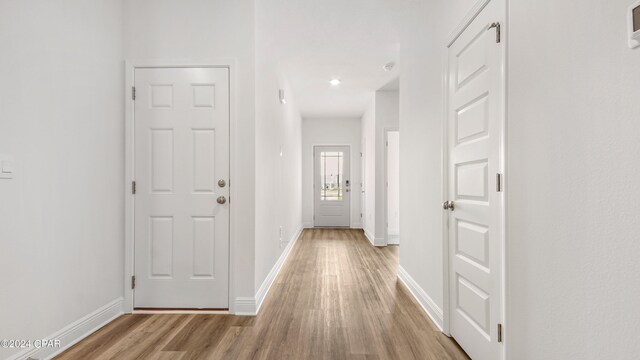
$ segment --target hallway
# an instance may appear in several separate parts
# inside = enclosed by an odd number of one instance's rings
[[[254,317],[241,317],[229,315],[124,315],[62,354],[57,359],[324,359],[462,359],[467,358],[455,343],[440,332],[430,321],[397,278],[398,247],[372,247],[361,230],[308,229],[303,232],[272,288],[258,316]]]

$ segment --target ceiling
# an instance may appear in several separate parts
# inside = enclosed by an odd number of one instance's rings
[[[267,45],[262,49],[275,59],[279,70],[289,82],[293,93],[287,97],[293,97],[303,117],[311,118],[334,117],[361,117],[372,99],[375,91],[388,84],[398,77],[399,36],[394,25],[394,16],[401,1],[395,0],[266,0],[257,8],[257,35],[257,40]],[[397,63],[392,71],[384,71],[383,66],[391,61]],[[333,77],[341,80],[341,85],[333,86],[328,83]]]

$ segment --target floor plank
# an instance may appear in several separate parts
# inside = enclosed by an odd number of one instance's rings
[[[398,247],[375,248],[370,245],[361,230],[345,229],[306,229],[301,236],[272,287],[258,317],[245,317],[229,315],[195,314],[182,315],[154,314],[124,315],[63,353],[56,359],[174,359],[187,360],[210,359],[354,359],[469,359],[455,342],[438,331],[397,278]]]

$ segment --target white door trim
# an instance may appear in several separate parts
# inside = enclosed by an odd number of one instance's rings
[[[315,215],[316,209],[315,205],[316,201],[315,192],[315,182],[316,178],[315,167],[315,148],[327,146],[327,147],[340,146],[348,147],[350,156],[349,161],[349,175],[351,183],[350,190],[353,194],[353,161],[352,147],[350,144],[332,143],[323,143],[321,144],[311,144],[311,154],[313,167],[312,172],[312,204],[313,210],[312,215],[311,228],[315,227]],[[353,201],[352,196],[349,196],[349,228],[353,228],[353,217],[351,213],[353,206]]]
[[[384,237],[385,245],[389,245],[388,222],[389,215],[388,212],[388,186],[387,182],[388,176],[388,133],[395,131],[399,132],[400,131],[399,127],[383,127],[384,135],[384,142],[385,146],[384,157],[384,167],[385,183],[383,189],[384,222],[385,228],[385,232]]]
[[[500,145],[500,157],[499,164],[502,171],[503,188],[502,207],[503,211],[501,215],[502,224],[500,244],[502,252],[501,301],[502,309],[501,314],[503,330],[502,346],[502,359],[508,359],[509,349],[509,330],[507,312],[508,285],[507,239],[506,241],[507,228],[506,223],[508,187],[508,170],[506,166],[507,145],[507,74],[508,60],[507,56],[508,36],[508,12],[506,0],[478,0],[447,38],[443,48],[442,88],[443,94],[443,113],[442,122],[441,173],[442,177],[441,192],[441,203],[448,200],[449,192],[448,182],[449,178],[448,174],[449,158],[448,148],[449,90],[449,82],[448,49],[476,18],[491,1],[500,2],[503,19],[501,38],[503,63],[502,76],[504,93],[502,98],[501,113],[503,121]],[[450,264],[448,214],[442,211],[443,276],[443,333],[450,337],[450,275],[451,271]]]
[[[134,233],[135,226],[134,217],[134,209],[135,203],[131,188],[134,177],[134,104],[132,97],[132,89],[135,83],[134,73],[136,68],[225,68],[229,68],[230,96],[230,179],[229,183],[230,199],[236,198],[236,188],[230,185],[236,177],[235,156],[238,142],[236,140],[237,132],[236,128],[237,98],[236,73],[237,63],[236,59],[218,59],[198,61],[187,60],[155,59],[137,59],[125,61],[125,165],[124,180],[125,214],[124,271],[124,294],[123,309],[124,313],[132,313],[134,306],[133,290],[131,286],[131,279],[135,270]],[[229,313],[235,313],[235,291],[234,260],[236,252],[235,245],[237,208],[231,205],[230,200],[229,251]]]

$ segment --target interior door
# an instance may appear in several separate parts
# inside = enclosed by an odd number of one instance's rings
[[[502,145],[504,134],[503,44],[497,23],[503,23],[503,9],[499,0],[492,0],[448,49],[449,90],[448,121],[448,201],[443,204],[449,215],[448,221],[449,247],[449,318],[450,332],[470,357],[477,360],[502,359],[502,349],[500,333],[502,319],[503,199],[498,177],[502,172]]]
[[[348,146],[315,146],[314,152],[314,226],[321,227],[350,227],[350,150]]]
[[[197,308],[228,309],[229,215],[229,72],[228,68],[137,68],[135,72],[135,99],[134,103],[135,141],[135,274],[134,305],[138,308]]]

